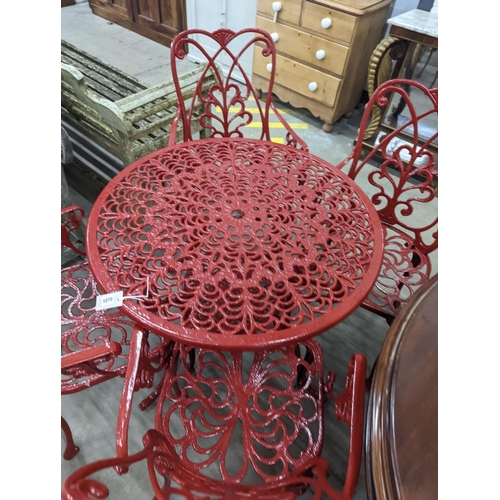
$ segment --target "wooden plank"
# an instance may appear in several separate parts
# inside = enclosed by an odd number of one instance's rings
[[[61,39],[61,54],[81,62],[85,66],[90,67],[99,74],[111,81],[118,81],[123,87],[135,92],[146,89],[146,85],[142,83],[136,78],[108,64]]]
[[[424,34],[413,31],[403,27],[393,25],[390,29],[390,35],[393,36],[432,47],[436,49],[438,48],[438,38]]]
[[[151,102],[156,99],[162,99],[169,95],[175,95],[175,88],[172,80],[148,88],[146,92],[142,92],[138,95],[127,97],[121,100],[119,104],[120,109],[124,114],[138,107]],[[190,85],[195,85],[200,80],[204,67],[203,65],[200,65],[191,71],[179,77],[181,89],[187,89]],[[209,73],[206,78],[203,88],[207,88],[210,84],[215,83],[215,78],[212,73]]]
[[[75,68],[82,73],[85,79],[87,86],[97,94],[106,99],[108,99],[112,102],[116,102],[124,97],[133,94],[129,91],[125,91],[116,84],[105,85],[109,82],[102,82],[102,78],[90,68],[81,64],[77,61],[68,58],[63,55],[60,61]]]

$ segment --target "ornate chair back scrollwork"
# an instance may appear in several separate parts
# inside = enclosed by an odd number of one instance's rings
[[[73,250],[78,261],[74,264],[61,269],[61,391],[62,395],[75,393],[84,390],[118,376],[124,376],[127,368],[128,354],[134,322],[117,309],[95,310],[96,296],[102,293],[96,282],[88,264],[79,236],[84,215],[83,209],[77,206],[69,206],[61,210],[61,246]],[[162,369],[167,361],[171,346],[161,340],[152,346],[147,338],[141,348],[141,356],[138,376],[135,382],[135,389],[152,387],[155,373]],[[62,418],[62,428],[66,437],[67,448],[63,457],[70,460],[79,449],[74,445],[69,425]],[[141,409],[147,408],[155,399],[154,395],[141,402]]]
[[[432,263],[438,247],[437,188],[437,128],[430,127],[429,123],[437,124],[438,102],[438,89],[429,89],[414,80],[394,79],[381,84],[374,92],[364,109],[357,141],[352,152],[339,166],[366,191],[377,210],[383,225],[385,241],[384,257],[381,271],[375,286],[363,303],[364,307],[383,316],[390,322],[403,305],[429,277],[437,272]],[[392,123],[381,131],[365,155],[363,138],[373,116],[382,114],[394,96],[399,98],[399,107],[403,102],[408,118],[398,114],[392,116]]]
[[[224,477],[224,468],[219,467],[218,479],[213,472],[203,474],[201,470],[215,455],[219,456],[227,451],[225,442],[232,432],[226,434],[222,428],[211,428],[206,437],[214,438],[218,433],[219,443],[206,452],[205,463],[201,467],[188,461],[166,427],[168,423],[158,404],[156,414],[161,422],[156,424],[156,429],[148,431],[143,439],[144,448],[139,453],[99,461],[85,466],[70,475],[63,485],[62,498],[66,500],[89,500],[93,498],[107,498],[110,493],[107,487],[90,476],[106,468],[128,468],[138,461],[147,460],[149,480],[156,500],[187,499],[191,500],[212,499],[257,500],[294,499],[310,491],[313,499],[352,500],[358,477],[362,454],[364,419],[364,397],[366,358],[358,353],[351,358],[343,390],[337,395],[333,395],[332,388],[335,377],[331,372],[318,394],[312,389],[310,373],[303,384],[299,384],[296,388],[302,398],[314,398],[323,405],[325,395],[333,401],[333,406],[326,405],[324,409],[349,427],[349,445],[347,465],[343,490],[338,492],[327,480],[331,472],[328,462],[320,456],[321,448],[309,455],[305,452],[298,455],[278,473],[274,477],[264,474],[254,483],[243,481],[241,476]],[[289,425],[284,425],[284,420],[294,418],[291,409],[298,404],[283,391],[281,408],[286,410],[284,419],[280,419],[276,404],[278,397],[268,397],[265,413],[255,404],[246,407],[250,419],[254,418],[254,426],[263,428],[261,436],[247,434],[246,438],[257,446],[276,437],[272,430],[273,426],[283,431],[283,439],[274,441],[274,453],[252,456],[254,450],[246,449],[247,460],[260,460],[261,467],[270,466],[290,443],[285,429],[289,429]],[[251,370],[248,379],[249,387],[260,380],[262,391],[269,391],[269,379],[279,375],[273,371],[277,366],[267,359],[270,353],[260,353],[254,366],[258,368],[255,372]],[[163,386],[162,396],[174,397],[174,405],[178,398],[190,399],[193,388],[187,380],[187,373],[172,380],[170,386]],[[228,393],[228,397],[211,408],[212,414],[224,415],[227,421],[233,420],[238,411],[225,413],[224,408],[229,407],[234,396]],[[221,360],[210,356],[212,368],[224,369],[228,367],[229,358],[221,365]],[[198,408],[193,417],[206,424],[207,413]],[[299,410],[295,418],[303,424],[312,417]],[[202,397],[194,399],[194,405],[203,407]],[[194,441],[190,443],[201,452],[203,445]],[[200,386],[211,387],[208,380],[200,380]],[[303,360],[303,367],[311,368],[315,361],[308,363]],[[190,351],[186,349],[177,354],[184,356]],[[240,404],[239,410],[244,412],[245,406]],[[200,353],[202,359],[209,351]],[[248,394],[257,398],[258,392]],[[206,371],[207,365],[198,367]],[[305,440],[311,443],[311,435]],[[126,481],[129,474],[121,477]],[[235,374],[233,383],[238,383]],[[214,385],[221,381],[214,380]],[[307,343],[310,348],[312,340]]]
[[[236,32],[228,29],[221,29],[211,32],[198,29],[192,29],[181,32],[174,38],[170,47],[172,75],[178,98],[177,112],[171,128],[169,145],[175,144],[179,121],[183,126],[183,142],[193,141],[190,124],[194,120],[198,120],[203,129],[200,134],[201,138],[234,137],[243,137],[244,128],[251,123],[262,125],[259,139],[270,141],[271,137],[269,125],[270,114],[273,113],[287,131],[286,143],[295,147],[307,150],[306,144],[298,137],[272,103],[272,90],[275,76],[276,52],[274,42],[268,32],[253,27]],[[263,103],[259,99],[259,93],[254,89],[242,63],[242,55],[256,50],[266,59],[269,71],[269,87]],[[179,83],[178,63],[186,57],[188,48],[196,50],[197,57],[207,63],[192,96],[183,96]],[[216,81],[207,92],[203,91],[203,82],[209,71],[214,74]],[[221,65],[222,60],[228,65],[227,75],[222,72]],[[196,110],[196,103],[203,103],[203,110],[200,115]],[[236,75],[243,83],[237,82],[232,78]]]

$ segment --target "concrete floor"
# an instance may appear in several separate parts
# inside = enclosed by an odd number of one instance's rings
[[[150,85],[162,82],[169,77],[169,49],[157,43],[93,15],[87,3],[82,3],[61,9],[61,38]],[[61,460],[61,482],[73,471],[87,463],[115,455],[114,436],[116,425],[116,418],[123,379],[115,379],[91,389],[61,398],[61,414],[66,418],[73,430],[75,441],[81,447],[78,455],[70,461]],[[324,364],[327,369],[336,371],[339,384],[343,383],[349,358],[354,351],[363,353],[368,358],[368,371],[372,367],[388,328],[386,322],[379,317],[359,308],[343,322],[317,338],[324,351]],[[322,123],[306,110],[297,110],[276,101],[278,107],[288,122],[297,124],[297,132],[307,143],[312,153],[334,164],[345,158],[352,148],[353,141],[356,136],[361,110],[355,110],[350,120],[342,119],[333,125],[333,131],[328,134],[322,131]],[[111,490],[111,498],[140,500],[153,497],[148,484],[145,463],[132,468],[127,475],[120,477],[113,471],[109,471],[101,477]],[[334,418],[327,413],[333,409],[326,406],[326,438],[323,453],[333,467],[332,484],[339,485],[345,473],[343,468],[347,450],[347,442],[342,438],[337,442],[338,435]],[[142,390],[134,396],[134,407],[130,427],[130,439],[129,448],[132,454],[142,448],[142,436],[153,425],[154,407],[142,412],[138,410],[137,403],[148,394],[149,390]],[[72,186],[74,201],[82,206],[88,213],[93,201],[84,198],[80,193],[77,186]],[[365,474],[362,466],[355,498],[359,500],[366,500]],[[61,446],[61,454],[64,446],[63,438]]]

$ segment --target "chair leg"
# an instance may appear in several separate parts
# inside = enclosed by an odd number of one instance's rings
[[[61,428],[64,433],[66,441],[66,447],[63,456],[64,460],[71,460],[79,451],[79,447],[75,445],[70,427],[66,420],[61,416]]]
[[[435,83],[438,77],[438,71],[436,71],[435,75],[430,85],[430,88],[434,88]]]
[[[303,365],[299,365],[297,371],[296,384],[298,388],[302,388],[305,384],[307,380],[307,369]],[[307,364],[312,364],[314,358],[313,353],[306,348],[305,354],[303,358]],[[301,357],[300,347],[298,344],[295,348],[295,353],[297,357]]]
[[[161,391],[161,389],[163,385],[165,376],[167,372],[165,369],[165,373],[156,387],[149,395],[140,402],[139,407],[142,411],[143,411],[150,407],[157,399]]]
[[[116,445],[117,457],[126,457],[128,454],[128,434],[133,396],[141,357],[142,347],[144,340],[144,332],[137,328],[133,329],[129,353],[129,358],[119,406],[116,439]],[[128,472],[128,467],[124,466],[123,467],[117,466],[115,469],[118,474],[122,474]]]
[[[428,56],[428,57],[424,65],[418,75],[414,76],[417,78],[421,78],[421,77],[431,58],[436,49],[432,48],[429,53]],[[432,89],[432,84],[431,87]]]
[[[157,399],[161,391],[162,386],[164,382],[164,379],[168,371],[168,367],[172,362],[173,355],[175,346],[175,342],[171,341],[164,347],[165,351],[161,356],[165,356],[164,373],[160,381],[154,390],[145,398],[139,403],[139,408],[143,411],[150,407]]]

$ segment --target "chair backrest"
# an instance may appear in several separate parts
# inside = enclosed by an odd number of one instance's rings
[[[438,247],[437,211],[424,211],[420,210],[422,204],[432,202],[437,196],[437,137],[438,89],[429,89],[417,81],[404,79],[394,79],[384,83],[377,88],[366,105],[363,114],[356,144],[351,154],[338,167],[343,168],[349,164],[348,175],[364,188],[377,210],[382,222],[391,226],[396,226],[412,237],[416,248],[424,254],[428,254]],[[372,135],[373,124],[378,125],[388,106],[390,106],[376,136]],[[380,162],[378,166],[373,165],[374,161]],[[370,149],[367,155],[365,149]]]
[[[213,32],[197,29],[192,29],[181,32],[173,39],[170,49],[172,75],[179,102],[180,115],[183,125],[183,141],[193,141],[190,124],[192,120],[199,119],[202,127],[206,129],[203,137],[243,137],[242,128],[252,122],[262,124],[260,139],[270,140],[269,127],[269,110],[272,99],[271,94],[275,76],[276,54],[275,45],[269,33],[255,28],[248,28],[237,32],[227,29],[220,29]],[[245,51],[260,51],[267,62],[269,72],[269,87],[264,104],[259,101],[259,97],[243,67],[241,59]],[[185,58],[190,47],[195,48],[198,59],[203,59],[206,65],[193,95],[185,101],[179,85],[178,63]],[[209,71],[215,75],[216,81],[207,92],[203,90],[203,82]],[[203,112],[197,117],[196,106],[199,102],[203,104]],[[243,79],[245,83],[236,83],[233,79],[235,75]],[[222,62],[227,68],[227,74],[223,74],[221,67]]]

